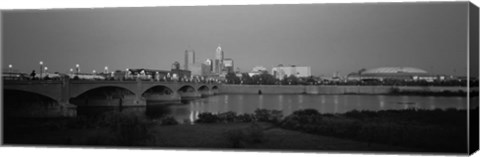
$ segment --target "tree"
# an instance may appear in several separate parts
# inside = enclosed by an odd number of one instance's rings
[[[295,85],[299,83],[297,82],[299,82],[297,77],[294,75],[290,75],[287,79],[289,83],[287,84]]]
[[[275,84],[276,80],[274,76],[270,74],[266,73],[261,73],[260,75],[256,75],[252,77],[252,80],[254,84],[264,84],[271,85]]]
[[[242,73],[241,82],[244,84],[253,84],[252,78],[247,74],[249,73]]]
[[[239,84],[240,82],[240,78],[237,77],[235,73],[227,73],[226,78],[227,83],[232,84]]]

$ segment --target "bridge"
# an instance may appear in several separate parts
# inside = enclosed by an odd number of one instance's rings
[[[7,99],[11,102],[4,102],[4,105],[15,105],[30,95],[35,95],[43,97],[51,101],[49,109],[39,109],[48,111],[38,111],[34,113],[28,112],[27,116],[32,117],[48,115],[46,117],[55,116],[76,116],[76,106],[146,106],[147,101],[168,102],[177,101],[208,96],[217,94],[220,84],[214,83],[186,82],[168,82],[137,80],[128,81],[110,80],[74,80],[66,78],[61,80],[5,80],[3,85],[4,99]],[[6,95],[9,93],[16,93],[16,95],[22,95],[16,100],[12,100],[12,96]],[[17,114],[26,115],[22,111]],[[22,108],[17,110],[29,110],[29,109]]]

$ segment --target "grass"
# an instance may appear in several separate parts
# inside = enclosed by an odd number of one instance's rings
[[[418,110],[412,109],[406,110],[374,111],[353,111],[342,114],[320,114],[315,110],[307,109],[293,112],[293,114],[283,117],[280,111],[257,110],[254,114],[246,114],[238,115],[232,112],[216,114],[206,113],[202,115],[195,125],[184,124],[180,126],[172,117],[165,117],[158,120],[150,120],[140,115],[111,113],[95,118],[80,117],[73,119],[30,120],[18,121],[7,120],[5,134],[5,144],[29,144],[103,146],[143,146],[163,148],[175,148],[262,149],[303,150],[332,150],[355,151],[408,151],[451,152],[465,152],[466,144],[466,114],[465,110]]]
[[[342,114],[329,115],[317,113],[311,114],[306,114],[306,112],[295,112],[291,115],[286,117],[279,125],[283,128],[297,130],[309,133],[350,139],[372,143],[377,143],[421,149],[425,151],[434,152],[446,152],[465,153],[467,148],[466,123],[466,110],[458,110],[454,109],[442,110],[420,110],[411,109],[407,110],[400,110],[380,111],[376,112],[370,111],[353,111]]]

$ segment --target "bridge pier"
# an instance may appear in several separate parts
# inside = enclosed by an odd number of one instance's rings
[[[212,96],[215,94],[213,91],[209,90],[207,91],[200,91],[201,97],[205,97]]]
[[[59,112],[61,117],[76,117],[77,115],[77,106],[69,103],[70,102],[60,102],[58,108]]]
[[[142,95],[138,96],[138,94],[134,100],[133,104],[131,105],[128,106],[146,106],[147,104],[146,99],[141,96]]]

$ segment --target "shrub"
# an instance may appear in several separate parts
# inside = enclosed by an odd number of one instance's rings
[[[347,112],[344,115],[349,118],[352,118],[361,120],[365,120],[365,119],[377,117],[379,112],[369,111],[360,111],[355,110]]]
[[[234,112],[230,111],[228,112],[222,113],[217,115],[219,121],[224,122],[234,122],[236,118],[236,113]]]
[[[306,109],[304,110],[299,110],[294,112],[283,120],[281,124],[282,127],[294,129],[301,129],[308,132],[313,132],[317,130],[316,125],[320,124],[322,120],[322,115],[317,111],[313,109]]]
[[[269,122],[276,123],[280,122],[283,116],[282,111],[276,110],[258,109],[256,110],[255,111],[255,117],[258,121]]]
[[[317,110],[313,109],[305,109],[301,110],[298,110],[293,112],[294,115],[298,115],[313,116],[320,115],[320,114]]]
[[[242,114],[240,115],[239,115],[236,117],[237,121],[244,122],[251,122],[255,120],[255,116],[251,114]]]
[[[194,122],[201,123],[213,123],[218,122],[219,119],[218,116],[211,113],[201,113],[198,115],[198,119]]]

